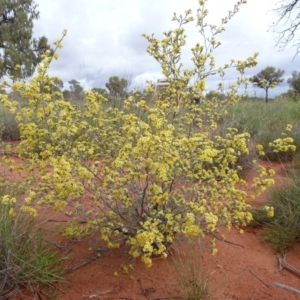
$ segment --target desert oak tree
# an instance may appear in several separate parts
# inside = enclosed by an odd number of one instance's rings
[[[266,94],[265,99],[267,104],[268,102],[268,92],[269,88],[274,88],[278,84],[284,81],[284,79],[282,79],[283,73],[284,75],[284,70],[280,70],[280,69],[277,70],[273,67],[268,66],[252,77],[251,76],[250,80],[254,86],[256,86],[265,90]]]
[[[37,39],[33,38],[33,21],[39,18],[39,13],[37,10],[37,6],[33,0],[0,0],[0,76],[2,79],[5,75],[12,76],[16,79],[20,78],[24,78],[32,75],[37,65],[41,60],[41,55],[48,49],[50,49],[47,38],[43,36]]]
[[[288,78],[287,82],[289,85],[293,90],[293,91],[297,92],[298,96],[300,93],[300,72],[294,71],[292,73],[292,77],[290,78]]]

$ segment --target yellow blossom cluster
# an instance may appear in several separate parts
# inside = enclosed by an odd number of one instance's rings
[[[1,200],[1,203],[5,205],[11,205],[15,203],[16,203],[16,198],[14,197],[10,197],[10,195],[4,195]]]
[[[256,147],[257,153],[262,157],[268,156],[268,159],[283,160],[287,160],[291,158],[295,152],[296,150],[296,146],[294,145],[294,141],[292,137],[286,135],[288,134],[284,132],[285,133],[282,133],[280,138],[278,138],[271,142],[267,145],[266,149],[264,149],[263,145],[258,144]],[[291,132],[292,130],[292,126],[293,125],[289,124],[285,127],[287,132]]]
[[[279,138],[270,143],[269,142],[269,147],[272,148],[275,153],[284,152],[290,152],[288,151],[295,152],[296,150],[296,146],[293,144],[294,142],[293,138],[289,137],[284,137],[286,138]]]
[[[267,212],[268,217],[272,218],[274,215],[274,207],[265,206],[264,208]]]

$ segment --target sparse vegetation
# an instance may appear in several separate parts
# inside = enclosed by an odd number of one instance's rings
[[[217,254],[215,238],[219,227],[234,228],[240,231],[249,223],[264,226],[264,238],[276,252],[286,252],[300,238],[299,229],[300,224],[299,181],[297,177],[290,186],[272,190],[268,206],[252,213],[246,197],[244,176],[254,167],[258,175],[250,184],[256,196],[272,184],[274,172],[253,161],[259,158],[278,161],[294,161],[295,169],[299,167],[300,131],[300,111],[298,103],[284,99],[272,101],[271,105],[249,100],[242,100],[237,87],[250,82],[243,76],[245,69],[255,66],[257,53],[243,61],[233,61],[218,69],[211,53],[221,45],[215,38],[244,2],[240,0],[218,26],[205,24],[206,14],[205,1],[199,0],[200,7],[195,16],[188,9],[183,16],[174,14],[173,20],[178,22],[178,28],[164,33],[162,40],[144,34],[149,43],[148,53],[160,63],[164,76],[169,84],[161,95],[151,83],[143,92],[127,93],[129,81],[113,76],[106,86],[109,91],[99,88],[86,93],[75,78],[69,82],[71,90],[62,92],[62,80],[48,76],[48,70],[53,59],[57,59],[57,54],[46,50],[36,76],[29,82],[14,82],[11,87],[13,91],[10,95],[0,93],[1,136],[7,140],[21,139],[17,151],[24,160],[20,167],[15,167],[13,160],[2,155],[2,160],[10,172],[14,171],[27,172],[27,186],[23,182],[17,190],[7,186],[6,176],[0,183],[0,297],[8,297],[23,287],[37,294],[42,286],[49,286],[62,279],[61,258],[49,250],[45,238],[47,233],[37,226],[37,217],[41,207],[46,206],[60,212],[70,220],[62,230],[64,237],[75,239],[84,236],[100,236],[108,248],[119,248],[126,244],[133,259],[139,258],[147,267],[151,266],[155,256],[167,258],[170,245],[178,234],[187,239],[211,237],[211,253]],[[209,276],[203,276],[201,258],[195,243],[184,258],[174,262],[180,276],[184,299],[210,299]],[[195,20],[205,45],[197,44],[191,49],[193,69],[183,69],[180,56],[186,43],[184,25]],[[223,77],[227,68],[234,68],[239,72],[236,85],[225,92],[221,82],[218,90],[205,94],[207,77],[218,73]],[[269,67],[250,80],[259,87],[265,89],[268,103],[268,90],[280,82],[284,71]],[[61,39],[54,44],[61,48]],[[13,96],[21,97],[15,102]],[[0,88],[8,87],[4,82]]]
[[[234,105],[227,107],[228,113],[222,120],[224,128],[231,126],[237,128],[239,133],[247,132],[251,135],[253,144],[257,145],[259,144],[263,146],[266,155],[261,159],[266,159],[280,161],[291,161],[294,155],[300,148],[300,112],[299,105],[288,98],[283,98],[273,101],[271,105],[265,105],[265,104],[255,100],[244,100]],[[270,147],[270,143],[279,138],[284,138],[288,136],[292,138],[293,140],[292,144],[296,146],[296,151],[278,152],[274,152],[274,148]],[[290,131],[286,131],[288,124],[292,125]]]
[[[274,216],[267,217],[264,209],[259,209],[253,212],[254,220],[253,225],[259,226],[263,226],[263,239],[271,246],[274,251],[282,254],[293,248],[296,242],[298,242],[300,238],[300,204],[299,200],[300,194],[300,190],[299,185],[300,181],[297,174],[292,180],[292,182],[283,186],[274,188],[269,194],[267,206],[274,208]]]
[[[47,232],[39,227],[38,220],[17,208],[16,205],[16,199],[8,194],[16,193],[17,186],[8,188],[3,178],[0,185],[0,299],[6,299],[21,292],[21,288],[25,288],[34,295],[43,295],[43,290],[49,288],[55,283],[63,280],[64,272],[61,264],[62,258],[53,251],[46,240]]]
[[[21,290],[21,288],[25,288],[35,295],[43,294],[43,289],[47,289],[55,283],[63,281],[64,273],[61,264],[62,258],[53,251],[45,239],[47,235],[42,229],[38,229],[38,225],[37,220],[21,211],[16,211],[12,218],[11,206],[3,203],[3,199],[0,205],[0,296],[1,299],[5,299],[10,296],[18,294]]]
[[[203,238],[221,226],[240,228],[248,223],[252,218],[244,189],[237,187],[246,183],[239,177],[239,171],[242,167],[236,164],[240,156],[248,153],[249,133],[239,133],[231,126],[222,137],[215,133],[226,105],[238,102],[241,97],[233,85],[223,101],[216,98],[198,104],[191,100],[194,95],[203,95],[206,77],[218,71],[211,53],[221,44],[214,38],[223,31],[222,27],[237,11],[243,0],[221,21],[221,27],[210,26],[211,38],[204,45],[196,44],[190,52],[195,66],[190,70],[184,70],[180,62],[181,50],[186,43],[183,25],[194,21],[191,10],[186,11],[185,17],[174,15],[174,20],[179,24],[177,29],[167,32],[162,40],[146,35],[149,45],[147,51],[160,63],[166,80],[170,83],[163,96],[148,104],[143,95],[132,95],[124,101],[124,109],[105,107],[107,99],[95,92],[85,93],[85,98],[81,108],[63,99],[63,94],[54,90],[55,80],[47,74],[50,63],[57,56],[47,52],[35,78],[28,83],[17,82],[13,86],[14,91],[19,91],[22,97],[28,101],[24,108],[2,95],[1,102],[15,113],[19,125],[21,140],[18,150],[21,156],[27,158],[26,170],[32,175],[32,169],[36,170],[35,183],[26,194],[28,201],[21,206],[23,210],[35,216],[40,205],[48,205],[70,217],[72,221],[64,230],[64,235],[71,238],[99,233],[109,248],[119,248],[126,243],[130,248],[129,253],[135,258],[140,257],[147,267],[151,267],[153,255],[167,257],[167,246],[172,243],[179,232],[187,237],[199,236]],[[259,176],[254,179],[252,186],[257,195],[272,184],[272,172],[259,167]],[[224,67],[222,75],[228,67],[235,67],[240,75],[237,86],[249,81],[241,76],[245,69],[256,65],[256,54],[243,61],[233,61]],[[200,1],[200,8],[196,14],[197,24],[202,36],[207,38],[205,22],[206,14],[205,1]],[[152,84],[144,91],[151,96],[154,91]],[[212,242],[212,254],[218,250]],[[190,85],[191,80],[196,76],[197,81]],[[51,174],[46,171],[50,166],[53,170]],[[60,40],[55,43],[60,48]]]
[[[178,284],[181,290],[182,295],[184,300],[208,300],[213,299],[213,293],[215,292],[212,287],[211,278],[213,274],[208,274],[203,264],[202,241],[194,239],[196,240],[190,240],[187,246],[187,251],[184,253],[177,252],[175,246],[175,252],[172,256],[171,262],[179,276],[179,280]]]

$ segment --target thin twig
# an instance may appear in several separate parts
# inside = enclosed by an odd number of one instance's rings
[[[173,297],[175,296],[170,296],[166,297],[162,297],[152,298],[147,298],[150,300],[162,300],[177,299],[185,299],[183,297],[179,296]]]
[[[66,248],[67,248],[67,247],[69,243],[68,242],[61,246],[54,242],[49,240],[44,240],[47,242],[57,247],[58,249],[63,250]]]
[[[91,260],[86,261],[83,263],[75,267],[68,269],[67,272],[68,273],[72,272],[92,262],[98,258],[97,256],[90,259]]]
[[[110,292],[113,290],[109,290],[101,292],[101,290],[97,291],[95,294],[89,295],[83,295],[82,294],[83,298],[91,298],[89,299],[97,297],[99,297],[97,296],[102,295]]]
[[[67,220],[61,220],[49,219],[46,221],[51,222],[55,222],[59,223],[59,222],[63,223],[70,222]],[[88,222],[86,221],[79,221],[76,223],[81,224],[85,224]]]
[[[269,288],[269,286],[261,279],[255,274],[252,270],[248,269],[251,274],[255,277],[266,286]]]
[[[223,237],[219,237],[218,235],[212,233],[208,233],[215,238],[216,238],[221,241],[232,245],[240,247],[245,248],[243,245],[231,242],[222,238]]]

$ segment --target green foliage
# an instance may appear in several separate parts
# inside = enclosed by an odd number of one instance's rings
[[[283,99],[294,102],[298,102],[299,100],[299,95],[296,90],[291,89],[290,88],[287,92],[283,93],[276,97],[277,100],[282,100],[280,99],[284,100]]]
[[[105,97],[105,98],[109,97],[109,95],[106,89],[102,88],[93,88],[92,91],[97,93]]]
[[[266,155],[265,159],[282,161],[291,160],[294,154],[294,151],[284,151],[274,152],[274,147],[270,147],[270,143],[272,143],[279,138],[285,138],[290,137],[293,139],[292,144],[296,146],[296,151],[299,151],[300,147],[300,116],[299,105],[290,101],[287,99],[280,99],[267,106],[259,101],[248,100],[244,100],[232,106],[231,105],[227,107],[227,115],[223,116],[221,123],[221,127],[232,127],[237,128],[240,133],[249,132],[253,139],[254,144],[258,144],[262,145]],[[288,124],[292,125],[289,132],[286,131]]]
[[[269,199],[267,206],[274,208],[274,216],[270,218],[266,218],[264,213],[260,210],[253,213],[256,224],[264,226],[263,233],[263,239],[277,252],[284,253],[294,247],[295,243],[299,241],[300,235],[300,203],[299,199],[300,195],[300,191],[299,186],[300,182],[298,176],[296,176],[291,184],[275,188],[270,192]]]
[[[53,91],[54,92],[61,92],[64,86],[63,81],[61,79],[57,78],[54,80]]]
[[[129,83],[129,81],[123,78],[119,78],[118,76],[113,76],[111,77],[110,77],[108,82],[105,85],[109,92],[109,98],[112,102],[112,106],[121,109],[123,108],[123,103],[128,93]],[[103,95],[105,94],[100,93]]]
[[[277,70],[273,67],[268,66],[250,79],[254,86],[264,89],[266,93],[266,97],[265,98],[267,104],[268,102],[268,92],[269,88],[273,88],[277,86],[280,83],[284,81],[284,79],[282,79],[283,73],[284,75],[284,70],[280,70],[280,69]]]
[[[33,219],[23,213],[19,213],[13,220],[9,214],[9,208],[0,203],[0,232],[1,236],[0,245],[0,267],[1,265],[0,279],[1,283],[0,288],[0,296],[3,297],[17,293],[20,287],[25,287],[30,291],[35,292],[44,287],[62,280],[63,270],[59,265],[61,258],[55,254],[50,252],[48,243],[45,240],[45,234],[40,230],[36,231]]]
[[[300,169],[300,153],[299,151],[294,155],[293,159],[292,164],[293,162],[292,167],[293,171],[297,173],[299,173]]]
[[[294,92],[295,91],[298,96],[299,99],[300,91],[300,72],[294,71],[292,73],[292,77],[290,78],[288,78],[287,82],[291,88],[292,88]]]
[[[210,91],[207,93],[206,94],[205,98],[209,100],[211,100],[216,97],[219,100],[224,100],[226,97],[226,95],[222,93],[220,93],[217,91]]]
[[[84,90],[83,88],[77,80],[73,79],[67,83],[69,83],[70,90],[64,90],[63,93],[65,99],[68,100],[75,102],[82,101],[84,97]]]
[[[202,238],[222,226],[239,228],[246,225],[252,218],[244,189],[239,188],[246,183],[239,177],[237,161],[240,156],[248,153],[249,133],[239,133],[233,128],[228,128],[224,136],[215,134],[220,119],[223,115],[226,105],[238,102],[241,98],[237,92],[237,86],[231,86],[224,100],[214,98],[198,105],[190,101],[192,96],[205,94],[205,78],[218,72],[223,77],[227,68],[235,68],[241,75],[237,79],[237,85],[249,83],[242,75],[245,69],[256,65],[256,54],[243,61],[232,61],[223,68],[217,68],[211,52],[221,44],[214,37],[224,30],[222,26],[233,16],[244,1],[239,1],[234,8],[221,22],[221,26],[205,25],[206,10],[204,6],[205,1],[199,1],[200,7],[196,14],[196,23],[205,42],[192,48],[191,55],[195,66],[191,69],[184,69],[181,60],[182,49],[186,43],[184,25],[194,20],[190,9],[182,16],[174,15],[174,20],[179,23],[178,28],[167,32],[162,40],[146,35],[149,45],[147,51],[161,64],[163,73],[170,84],[163,95],[152,102],[147,102],[144,94],[136,93],[125,100],[123,109],[107,106],[107,99],[93,91],[87,92],[81,108],[64,99],[61,93],[53,92],[54,79],[46,73],[53,58],[49,51],[47,52],[35,78],[28,83],[17,82],[11,87],[27,100],[27,105],[22,108],[18,103],[9,101],[7,95],[0,95],[3,104],[15,113],[20,128],[21,142],[18,148],[20,155],[27,158],[25,167],[33,179],[22,209],[34,215],[42,204],[48,205],[70,217],[71,221],[65,229],[64,235],[70,237],[99,234],[110,248],[117,248],[125,244],[129,245],[129,253],[135,258],[139,257],[150,268],[153,255],[167,257],[167,248],[178,233],[188,237],[198,236]],[[274,182],[269,177],[271,173],[260,167],[261,176],[255,178],[252,187],[257,194]],[[145,95],[154,95],[155,84],[150,84],[145,91]],[[215,242],[211,251],[216,254]]]
[[[116,96],[124,96],[126,92],[126,90],[128,86],[128,82],[126,79],[122,78],[121,79],[117,76],[112,76],[111,78],[110,76],[108,83],[106,83],[106,87],[111,95]]]
[[[33,23],[39,16],[37,9],[37,5],[31,0],[1,0],[0,3],[1,10],[0,27],[0,47],[1,51],[0,64],[0,78],[6,75],[13,76],[15,79],[20,78],[28,77],[32,75],[37,65],[41,60],[41,56],[46,50],[50,48],[47,42],[47,38],[43,36],[37,40],[37,39],[32,38],[33,30]]]
[[[21,287],[26,287],[30,292],[37,293],[40,289],[51,286],[54,283],[62,280],[63,276],[63,270],[60,265],[61,259],[57,254],[49,250],[49,244],[45,241],[46,233],[42,230],[37,228],[37,220],[25,213],[21,211],[16,212],[11,204],[7,202],[8,197],[4,196],[0,201],[0,298],[4,299],[9,296],[16,295]]]
[[[31,178],[23,177],[20,173],[17,180],[12,174],[14,167],[14,161],[2,154],[0,161],[0,168],[1,172],[0,181],[0,299],[7,299],[17,295],[24,287],[29,291],[33,293],[34,297],[41,296],[43,289],[51,287],[55,283],[61,281],[64,275],[64,271],[61,265],[62,258],[52,251],[47,240],[47,231],[40,229],[38,220],[29,214],[18,204],[16,199],[23,195],[25,191],[30,186]],[[8,153],[12,150],[12,146],[4,146],[0,138],[0,143],[1,149]]]

